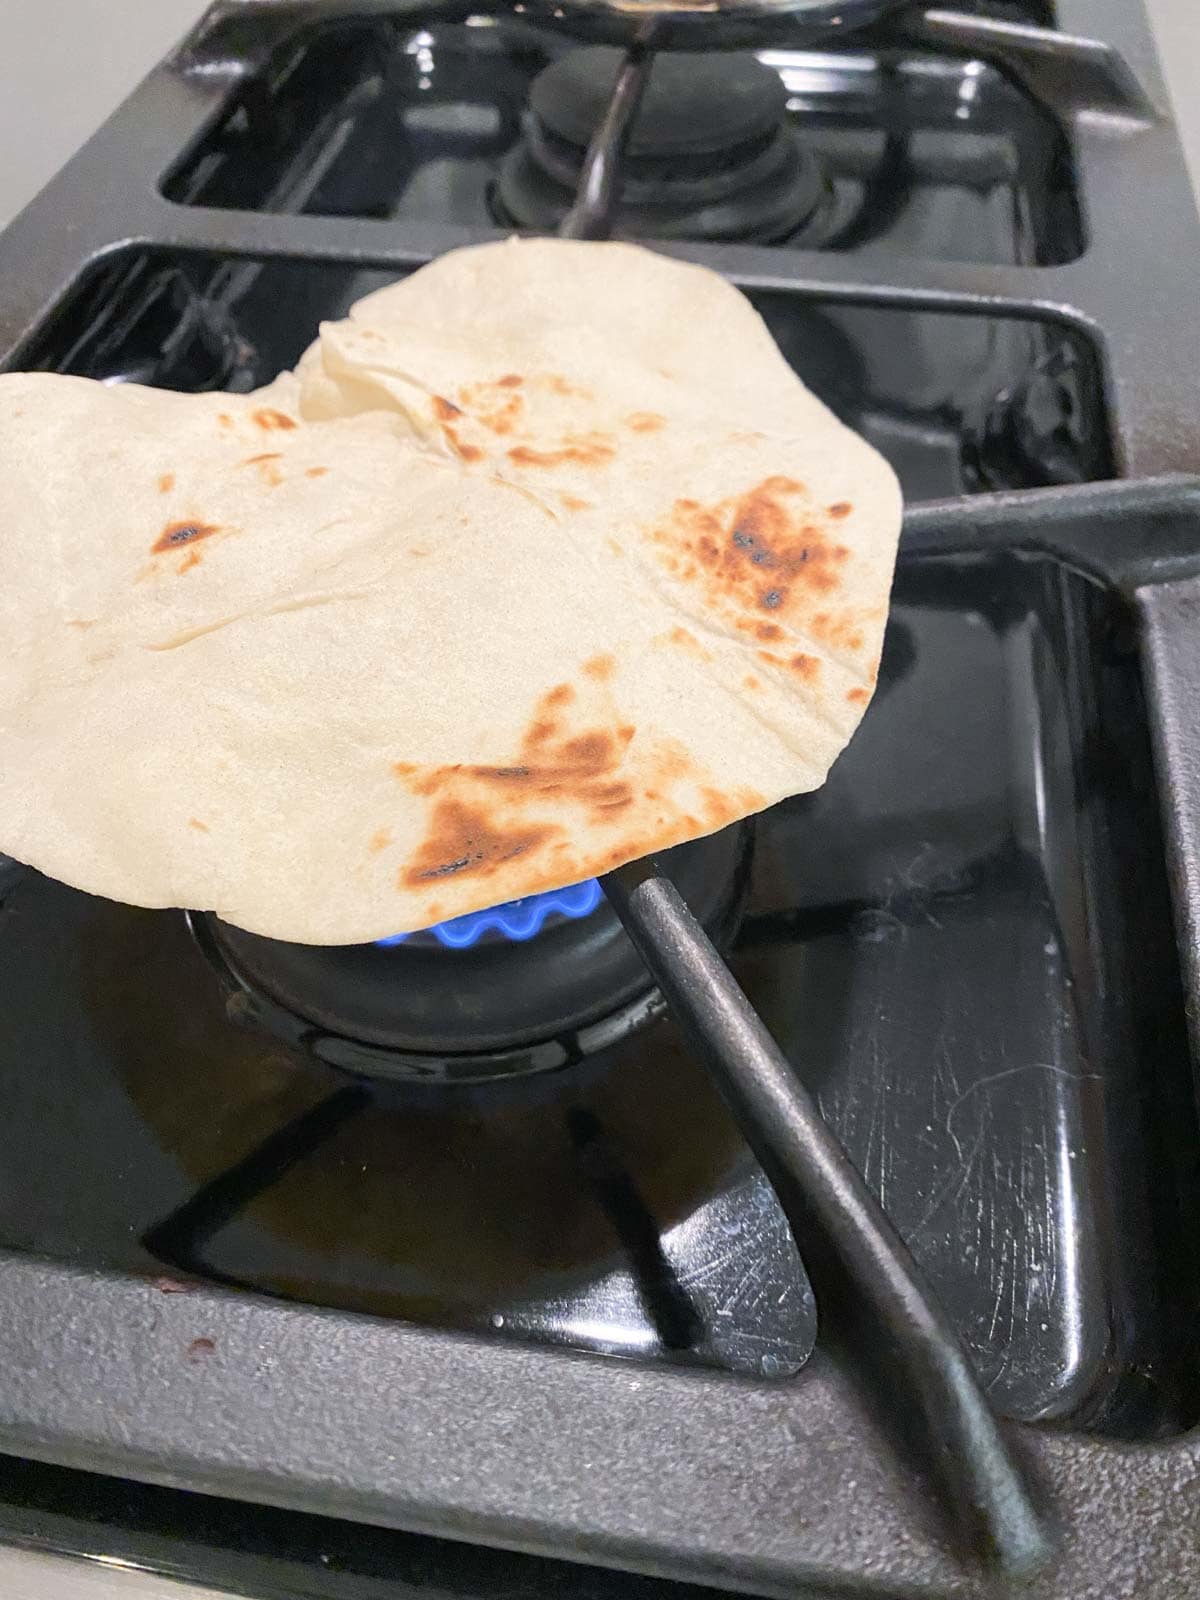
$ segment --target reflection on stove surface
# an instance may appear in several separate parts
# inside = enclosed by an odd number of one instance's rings
[[[1160,1208],[1173,1138],[1188,1122],[1185,1074],[1172,1089],[1160,1065],[1187,1056],[1167,1026],[1170,934],[1138,690],[1115,618],[1088,584],[1043,561],[923,559],[902,565],[878,698],[824,790],[780,806],[760,820],[753,887],[734,962],[742,982],[923,1264],[1002,1408],[1021,1417],[1067,1416],[1109,1428],[1170,1426],[1175,1398],[1167,1299],[1173,1236]],[[190,1273],[293,1298],[485,1334],[772,1375],[795,1371],[816,1334],[814,1304],[778,1207],[729,1118],[666,1019],[559,1073],[478,1087],[394,1086],[350,1079],[229,1015],[221,988],[178,913],[140,911],[90,899],[30,873],[14,874],[0,909],[0,1072],[7,1115],[0,1125],[0,1242],[22,1250],[176,1277]]]
[[[1053,116],[991,66],[930,53],[856,50],[852,36],[842,50],[662,55],[656,63],[631,149],[617,231],[630,237],[754,241],[796,247],[937,259],[1037,265],[1071,261],[1083,250],[1083,233],[1068,140]],[[569,205],[588,137],[603,113],[617,55],[526,24],[474,18],[465,24],[436,23],[405,33],[376,19],[304,36],[247,87],[216,127],[168,178],[167,194],[178,202],[231,208],[552,230]]]

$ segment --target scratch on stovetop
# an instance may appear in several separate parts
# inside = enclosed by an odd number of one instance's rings
[[[956,1110],[974,1094],[998,1082],[1024,1072],[1039,1071],[1057,1075],[1074,1082],[1099,1081],[1101,1074],[1094,1072],[1078,1072],[1052,1063],[1038,1062],[1027,1062],[988,1075],[978,1080],[962,1091],[948,1107],[945,1120],[946,1130],[953,1137],[951,1121]]]
[[[957,1200],[969,1182],[978,1157],[991,1126],[991,1113],[985,1102],[985,1106],[976,1136],[969,1149],[964,1153],[962,1145],[951,1128],[947,1128],[956,1150],[957,1165],[931,1198],[914,1231],[918,1233],[924,1229],[944,1204]]]
[[[717,1315],[729,1315],[733,1308],[743,1297],[747,1288],[756,1277],[760,1279],[757,1296],[752,1296],[748,1302],[748,1308],[753,1309],[756,1298],[761,1298],[763,1287],[761,1280],[762,1272],[760,1263],[754,1262],[742,1275],[732,1289],[725,1297],[717,1311]]]

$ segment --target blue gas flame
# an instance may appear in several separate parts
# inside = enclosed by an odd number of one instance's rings
[[[441,922],[422,932],[432,933],[445,948],[466,949],[474,945],[490,930],[514,942],[532,940],[542,929],[548,917],[556,913],[570,919],[581,919],[589,915],[600,903],[602,893],[598,880],[592,878],[576,885],[523,898]],[[386,948],[400,945],[413,936],[407,932],[374,941],[377,946]]]

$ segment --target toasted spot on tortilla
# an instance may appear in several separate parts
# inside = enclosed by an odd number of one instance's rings
[[[681,625],[675,625],[667,634],[656,636],[655,642],[668,643],[697,655],[701,660],[712,660],[711,654],[696,636],[688,629]]]
[[[602,433],[565,435],[560,449],[541,450],[526,446],[516,446],[507,451],[508,458],[514,465],[526,467],[551,468],[567,464],[576,464],[591,467],[603,466],[609,463],[616,454],[615,448]]]
[[[263,479],[271,487],[279,486],[283,480],[283,475],[276,463],[281,459],[280,452],[265,452],[246,459],[241,465],[260,467]]]
[[[498,435],[511,434],[524,408],[523,396],[513,391],[512,386],[487,382],[468,385],[459,390],[458,397],[461,403],[471,414],[473,420]]]
[[[863,648],[863,637],[857,622],[853,616],[832,614],[828,612],[820,612],[813,616],[809,625],[812,636],[833,647],[856,651]]]
[[[450,796],[435,801],[426,836],[399,874],[398,887],[409,890],[435,878],[468,876],[483,877],[493,875],[497,868],[544,846],[560,830],[548,824],[511,825],[490,817],[485,809]]]
[[[758,651],[759,659],[766,663],[791,671],[806,681],[815,681],[820,674],[821,664],[819,658],[801,653],[796,653],[788,657],[767,651]]]
[[[845,547],[832,544],[795,501],[805,493],[799,481],[775,474],[740,496],[707,507],[690,497],[677,498],[667,519],[649,530],[650,540],[668,571],[700,589],[706,606],[742,626],[746,617],[764,611],[784,614],[817,595],[836,590],[840,583],[839,567],[849,555]]]
[[[265,431],[281,431],[292,430],[297,427],[296,421],[285,413],[274,408],[260,408],[251,413],[251,418],[259,428]]]
[[[151,547],[151,554],[160,554],[210,537],[221,531],[219,525],[193,521],[183,520],[168,524]]]
[[[481,448],[460,440],[454,429],[444,425],[443,430],[449,444],[460,459],[468,463],[473,463],[482,460],[484,456],[484,452]]]

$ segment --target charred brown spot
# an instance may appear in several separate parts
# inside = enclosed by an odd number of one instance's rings
[[[550,391],[562,397],[573,397],[587,399],[591,397],[591,391],[581,386],[574,385],[561,376],[552,374],[546,376],[543,381]]]
[[[190,570],[199,565],[202,559],[200,550],[190,550],[180,564],[177,570],[181,574]]]
[[[862,634],[853,616],[819,612],[812,617],[809,627],[814,637],[835,648],[853,651],[862,650],[864,641]]]
[[[539,699],[514,763],[499,765],[454,764],[437,767],[421,767],[395,762],[393,770],[413,793],[433,798],[437,806],[450,800],[507,837],[520,836],[537,822],[536,807],[549,797],[556,806],[566,802],[586,808],[592,822],[599,825],[636,802],[636,790],[620,771],[627,750],[637,731],[634,725],[586,727],[579,731],[563,729],[560,709],[575,698],[571,685],[558,685]],[[445,859],[470,863],[479,850],[474,848]],[[557,820],[544,826],[559,834],[563,832]],[[492,860],[495,853],[485,849],[480,860]]]
[[[427,836],[401,872],[398,886],[410,889],[443,877],[488,877],[504,864],[545,846],[557,830],[549,825],[508,824],[490,816],[484,808],[447,795],[435,802]]]
[[[158,481],[158,488],[159,492],[165,494],[170,492],[174,488],[175,482],[175,474],[168,472],[161,475]]]
[[[506,389],[512,389],[520,387],[525,382],[521,375],[513,373],[509,373],[496,380],[497,386]]]
[[[847,693],[847,700],[852,703],[857,704],[865,704],[870,698],[868,689],[858,687],[850,689]]]
[[[192,1340],[188,1346],[187,1353],[189,1361],[196,1362],[204,1359],[216,1353],[216,1343],[211,1337],[201,1336]]]
[[[656,432],[665,426],[666,419],[659,414],[650,412],[635,412],[626,417],[625,424],[631,431],[642,433]]]
[[[206,833],[210,831],[207,825],[195,817],[188,818],[188,825],[195,830]]]
[[[258,466],[261,470],[263,478],[270,487],[278,486],[282,481],[282,474],[276,464],[281,458],[280,452],[265,452],[246,459],[241,465],[248,466]]]
[[[760,623],[755,626],[754,631],[756,637],[765,642],[775,641],[783,637],[783,630],[777,624],[767,623]]]
[[[762,689],[760,680],[750,673],[743,678],[743,687],[752,692]]]
[[[738,814],[737,808],[724,793],[711,787],[703,786],[700,791],[703,802],[706,821],[715,826],[720,826],[735,819]]]
[[[589,770],[602,771],[613,761],[615,742],[612,735],[606,732],[591,732],[566,741],[563,747],[563,753],[568,762]]]
[[[233,419],[228,413],[219,413],[217,416],[217,422],[223,428],[229,428],[233,426]]]
[[[665,637],[666,641],[673,645],[698,655],[703,659],[710,659],[709,653],[694,634],[683,625],[675,625]]]
[[[432,398],[433,413],[436,419],[441,422],[452,422],[463,414],[461,408],[442,396],[435,394]]]
[[[178,521],[168,525],[151,547],[151,554],[160,554],[210,537],[221,531],[219,526],[195,521]]]
[[[588,676],[598,681],[607,681],[611,679],[616,669],[616,663],[613,655],[600,653],[590,658],[583,663],[583,672]]]
[[[649,531],[666,568],[687,582],[699,584],[711,609],[733,611],[733,623],[741,628],[746,612],[783,612],[793,600],[836,588],[840,580],[837,569],[848,553],[845,547],[832,545],[792,502],[805,491],[797,480],[777,475],[769,477],[743,496],[706,507],[689,498],[676,499],[669,520]]]
[[[587,797],[594,813],[608,814],[624,810],[634,803],[634,793],[628,783],[613,783],[605,785],[595,785],[590,788]]]
[[[827,514],[834,519],[842,519],[849,515],[853,508],[849,502],[839,501],[827,507]]]
[[[311,478],[315,478],[328,474],[329,468],[325,466],[314,466],[305,470],[305,476]]]
[[[442,423],[442,431],[450,447],[461,460],[470,464],[482,460],[484,456],[484,451],[478,447],[463,441],[459,437],[455,429],[447,424]]]
[[[580,512],[594,508],[594,503],[573,495],[564,493],[559,496],[560,502],[567,511]],[[615,545],[615,541],[610,541],[610,545]],[[616,547],[619,553],[619,546]]]
[[[793,654],[789,657],[766,651],[759,651],[758,656],[763,662],[792,672],[807,681],[814,681],[820,674],[821,664],[819,658],[800,653]]]
[[[689,777],[693,775],[693,765],[691,757],[685,746],[676,741],[664,740],[655,753],[655,774],[657,781],[665,787]]]
[[[571,464],[593,467],[605,465],[617,454],[612,444],[601,434],[579,435],[566,435],[560,448],[552,450],[538,450],[528,446],[518,446],[507,450],[508,458],[515,466],[550,468]]]
[[[512,392],[514,385],[488,382],[465,386],[459,391],[458,398],[476,423],[499,435],[511,433],[524,407],[523,396]]]
[[[296,421],[285,413],[271,408],[260,408],[251,413],[251,418],[257,426],[265,431],[283,431],[295,429],[297,425]]]
[[[369,843],[368,848],[371,853],[378,853],[388,847],[392,841],[392,837],[388,829],[379,829],[372,837]]]

